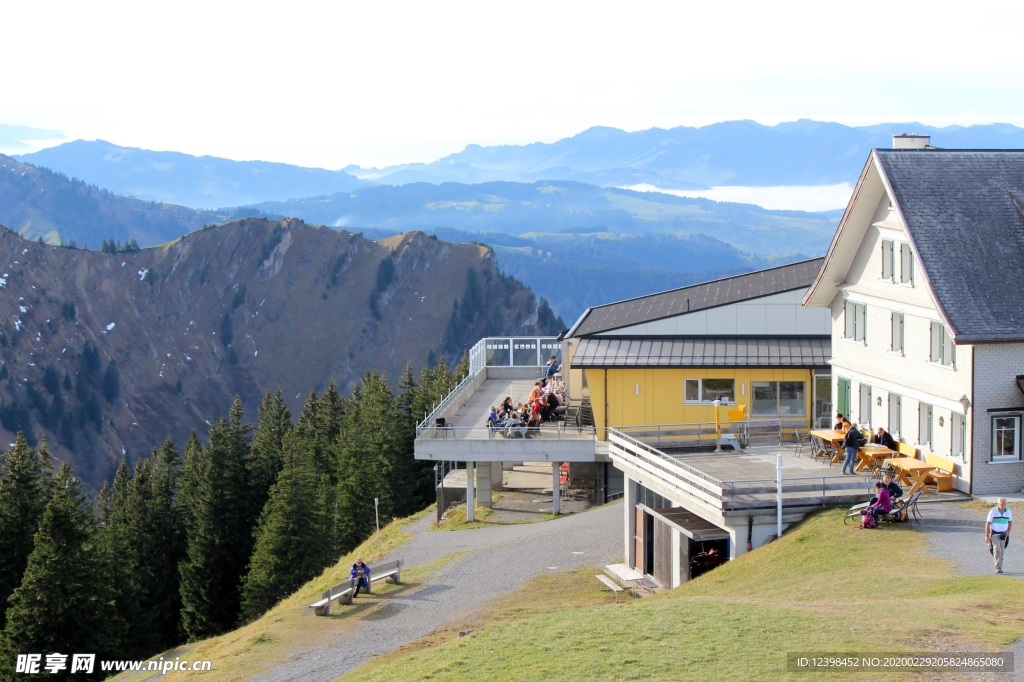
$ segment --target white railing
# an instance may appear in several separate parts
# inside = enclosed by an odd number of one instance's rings
[[[654,447],[611,427],[608,432],[611,458],[660,482],[681,494],[723,511],[770,509],[775,507],[778,490],[776,479],[760,479],[723,481],[658,450]],[[865,494],[867,483],[861,478],[849,479],[832,476],[787,478],[782,483],[783,507],[827,506],[829,492],[839,493]],[[796,496],[800,493],[812,494]]]
[[[486,367],[542,367],[547,364],[552,354],[561,360],[561,346],[556,337],[508,337],[487,337],[477,342],[470,351],[469,356],[471,373],[477,372]]]

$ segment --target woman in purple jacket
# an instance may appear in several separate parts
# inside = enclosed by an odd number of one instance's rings
[[[869,508],[877,526],[880,515],[890,513],[892,509],[891,503],[891,499],[889,491],[880,481],[875,483],[877,499],[874,505],[870,506]]]

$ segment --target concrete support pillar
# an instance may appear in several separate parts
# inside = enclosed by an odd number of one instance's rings
[[[552,466],[552,485],[553,497],[552,508],[553,514],[557,515],[560,514],[560,472],[559,463],[553,461]]]
[[[624,524],[624,558],[627,566],[635,566],[636,564],[634,536],[636,532],[635,521],[635,507],[637,499],[637,484],[626,476],[624,479],[624,498],[623,502]]]
[[[467,516],[467,521],[471,522],[475,521],[475,462],[467,462],[466,477],[466,494]]]
[[[493,483],[492,479],[493,469],[493,463],[489,462],[482,462],[476,469],[476,494],[477,502],[480,506],[490,508],[492,505],[492,491]]]

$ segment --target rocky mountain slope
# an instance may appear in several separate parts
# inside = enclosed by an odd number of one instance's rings
[[[123,254],[64,248],[26,240],[10,230],[0,230],[0,437],[5,446],[19,429],[44,438],[56,457],[71,459],[78,473],[94,487],[110,476],[122,454],[142,456],[169,434],[180,446],[193,428],[204,434],[207,421],[223,416],[237,394],[252,419],[263,392],[280,387],[296,414],[311,389],[323,390],[332,379],[346,396],[366,370],[381,371],[395,385],[410,362],[417,369],[443,353],[450,359],[484,335],[499,333],[533,334],[558,330],[538,328],[538,305],[532,293],[497,271],[491,251],[482,246],[445,243],[415,231],[376,242],[348,232],[312,227],[296,220],[277,222],[253,218],[195,232],[162,246]]]

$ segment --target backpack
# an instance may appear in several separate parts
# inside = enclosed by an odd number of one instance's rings
[[[870,509],[862,510],[862,519],[860,527],[862,529],[876,529],[878,526],[873,515],[871,513]]]

